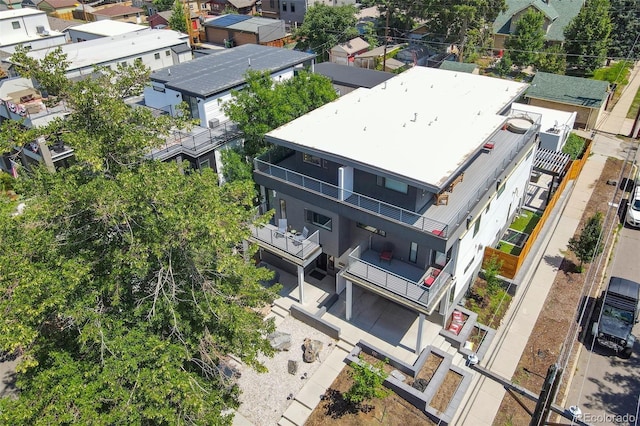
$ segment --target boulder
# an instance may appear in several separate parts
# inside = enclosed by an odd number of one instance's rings
[[[288,360],[288,373],[292,375],[296,375],[298,370],[298,361],[294,360]]]
[[[267,338],[274,349],[281,351],[288,351],[291,346],[291,336],[290,334],[278,331],[275,331],[267,336]]]
[[[319,354],[323,347],[323,343],[317,340],[313,340],[306,338],[303,345],[304,353],[303,358],[305,362],[310,363],[314,362],[315,360],[319,359]]]

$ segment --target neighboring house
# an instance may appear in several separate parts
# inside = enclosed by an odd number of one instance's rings
[[[57,17],[63,19],[73,19],[73,11],[79,6],[80,2],[76,0],[43,0],[37,4],[37,8],[43,11],[49,15]]]
[[[107,20],[102,20],[79,25],[68,29],[69,38],[73,42],[82,42],[99,38],[116,36],[148,29],[148,27],[131,23]]]
[[[354,65],[361,68],[376,69],[377,67],[382,65],[385,54],[388,56],[393,54],[394,52],[399,51],[405,46],[401,44],[396,45],[380,46],[366,52],[356,55],[354,59]]]
[[[479,69],[477,65],[472,63],[466,63],[458,62],[454,60],[445,60],[440,64],[439,68],[445,70],[475,74],[479,74]]]
[[[43,126],[54,119],[66,116],[69,112],[64,105],[58,105],[54,107],[48,107],[44,104],[41,93],[35,88],[32,79],[18,77],[0,80],[0,122],[7,119],[20,121],[22,125],[28,128]],[[43,162],[50,167],[55,168],[68,166],[73,154],[73,149],[55,141],[41,143],[37,142],[32,143],[23,149],[5,153],[0,153],[0,169],[10,173],[13,166],[18,165],[28,168],[32,164]]]
[[[256,6],[257,0],[212,0],[208,3],[210,3],[211,14],[216,15],[220,15],[225,13],[229,10],[241,15],[253,15],[256,11]]]
[[[564,42],[564,30],[573,18],[577,16],[585,1],[573,0],[506,0],[507,10],[499,15],[494,22],[493,26],[494,38],[494,49],[503,49],[505,46],[505,42],[508,37],[515,32],[518,19],[530,9],[532,9],[543,14],[544,18],[545,41],[560,44]]]
[[[256,2],[257,11],[261,16],[265,18],[276,19],[280,19],[280,0],[261,0],[258,2]]]
[[[608,82],[577,77],[538,72],[534,77],[525,95],[528,104],[557,110],[577,113],[575,121],[575,128],[594,129],[598,122],[601,114],[605,109],[610,95]]]
[[[329,62],[344,65],[352,65],[357,55],[368,51],[370,46],[366,41],[359,37],[350,40],[345,43],[337,45],[331,48],[329,52]]]
[[[169,67],[153,72],[150,77],[151,85],[144,90],[145,105],[174,114],[178,113],[176,106],[183,102],[187,104],[192,118],[199,120],[201,127],[216,128],[229,120],[222,111],[222,104],[231,98],[231,91],[241,89],[245,83],[245,75],[248,70],[269,71],[274,79],[287,79],[293,76],[296,69],[312,65],[316,55],[291,50],[252,44],[248,44],[229,49],[220,50],[185,63]]]
[[[561,111],[554,109],[540,107],[527,104],[514,103],[513,108],[526,113],[533,113],[541,115],[541,125],[539,133],[539,148],[542,149],[560,152],[564,146],[574,126],[577,115],[575,111],[571,112]]]
[[[148,15],[148,23],[149,27],[154,28],[164,28],[169,27],[169,21],[171,17],[173,12],[170,10],[166,11],[158,12]]]
[[[53,47],[66,43],[65,34],[51,29],[45,12],[28,8],[0,11],[0,50],[9,53],[13,53],[17,45],[21,45],[33,49],[40,49]]]
[[[359,2],[355,0],[280,0],[280,19],[284,20],[291,28],[295,28],[299,25],[303,23],[305,14],[309,8],[317,4],[324,4],[330,6],[354,5]]]
[[[6,10],[19,9],[27,6],[23,6],[22,1],[23,0],[0,0],[0,11]]]
[[[522,206],[535,155],[540,118],[530,113],[526,125],[509,126],[511,106],[528,87],[525,83],[423,67],[414,67],[370,89],[358,89],[266,134],[266,140],[276,147],[254,160],[254,179],[260,187],[264,210],[275,209],[274,223],[253,230],[250,240],[261,247],[261,259],[298,275],[299,302],[304,303],[304,277],[315,269],[336,277],[336,291],[344,302],[347,322],[354,313],[353,284],[417,312],[421,330],[425,318],[442,325],[474,281],[483,259],[484,247],[494,245]],[[308,231],[301,239],[297,235],[304,227]],[[419,334],[416,345],[417,353],[422,347]],[[296,229],[296,236],[289,232],[289,228]]]
[[[207,20],[204,25],[207,42],[228,47],[244,45],[245,44],[258,44],[269,45],[283,40],[286,36],[284,21],[259,17],[254,17],[243,15],[230,14]]]
[[[330,79],[338,94],[342,96],[360,87],[371,88],[386,81],[395,76],[395,74],[363,68],[336,64],[329,62],[325,62],[314,65],[313,72],[324,76]]]
[[[48,15],[47,18],[51,30],[60,32],[64,33],[66,38],[67,42],[71,41],[69,35],[68,30],[73,27],[81,25],[82,23],[77,21],[58,18]]]
[[[119,64],[132,64],[138,59],[153,71],[191,60],[192,56],[187,35],[170,30],[147,29],[115,36],[100,38],[79,43],[73,43],[62,45],[62,50],[67,56],[69,63],[66,74],[68,79],[91,75],[94,71],[94,66],[105,66],[114,68]],[[49,51],[48,49],[31,51],[27,54],[33,58],[39,60],[43,59]],[[9,66],[10,72],[13,72],[11,66]],[[7,61],[10,65],[10,57]]]
[[[98,21],[103,20],[112,20],[140,24],[146,21],[146,17],[143,9],[124,4],[115,4],[115,5],[103,7],[99,9],[95,7],[91,13],[92,20]]]

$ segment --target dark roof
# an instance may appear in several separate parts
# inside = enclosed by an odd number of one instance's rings
[[[609,83],[605,81],[541,72],[538,72],[533,79],[529,88],[525,94],[526,98],[536,98],[597,109],[599,109],[608,96]]]
[[[471,63],[464,63],[456,61],[448,60],[443,60],[439,67],[441,69],[460,72],[472,73],[479,67],[475,64]]]
[[[252,70],[276,72],[305,62],[314,59],[316,55],[287,49],[251,44],[247,44],[229,49],[219,50],[211,54],[199,57],[187,62],[157,70],[151,74],[151,80],[163,83],[168,88],[197,97],[207,97],[238,86],[244,83],[246,70]]]
[[[636,282],[626,279],[618,277],[611,277],[608,287],[608,291],[615,293],[634,300],[637,300],[640,295],[640,284]]]
[[[343,65],[328,62],[324,62],[319,64],[314,65],[314,73],[322,75],[331,79],[334,84],[338,84],[344,86],[356,88],[360,87],[371,88],[395,76],[393,73],[385,72],[363,68]]]
[[[58,31],[62,32],[66,30],[71,27],[77,26],[82,24],[82,22],[75,21],[63,19],[58,18],[47,15],[48,22],[51,30]]]
[[[96,10],[92,13],[95,15],[116,17],[119,16],[145,12],[142,9],[134,7],[123,5],[115,5],[98,10]]]
[[[243,15],[232,14],[228,14],[220,17],[209,20],[204,24],[205,26],[226,27],[233,25],[246,20],[251,19],[251,16]]]
[[[573,18],[577,16],[584,2],[575,0],[506,0],[507,10],[503,13],[499,14],[493,25],[494,33],[503,34],[508,34],[513,16],[527,8],[532,7],[543,13],[547,19],[551,21],[550,25],[545,36],[545,40],[560,41],[564,41],[564,29]]]
[[[174,53],[178,54],[183,53],[189,51],[191,51],[191,47],[187,44],[186,43],[182,43],[182,44],[171,47],[171,49]]]

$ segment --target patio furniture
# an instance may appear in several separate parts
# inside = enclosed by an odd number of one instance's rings
[[[275,233],[275,237],[284,237],[286,236],[287,224],[287,219],[278,219],[278,228],[276,232]]]
[[[390,263],[393,257],[393,247],[389,244],[387,244],[380,253],[379,256],[379,260],[382,261],[386,261]]]
[[[307,227],[305,226],[301,234],[298,234],[294,236],[294,242],[298,244],[302,244],[303,241],[307,239],[309,235],[309,231]]]
[[[424,286],[429,287],[427,288],[431,287],[442,270],[435,268],[430,272],[429,276],[426,277],[424,281]]]

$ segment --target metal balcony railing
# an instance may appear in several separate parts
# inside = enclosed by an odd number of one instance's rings
[[[428,309],[432,308],[436,296],[440,291],[449,281],[452,275],[453,265],[451,261],[441,270],[429,287],[424,285],[426,279],[434,268],[430,267],[421,278],[418,282],[402,276],[366,261],[361,258],[361,249],[358,245],[349,255],[346,271],[351,274],[379,287],[383,288],[407,299],[422,305]]]
[[[309,258],[313,254],[320,249],[319,236],[319,231],[314,232],[305,239],[300,235],[288,231],[283,234],[279,232],[278,228],[270,224],[266,224],[260,227],[251,226],[251,232],[254,239],[267,244],[272,247],[277,248],[290,254],[302,260]]]

